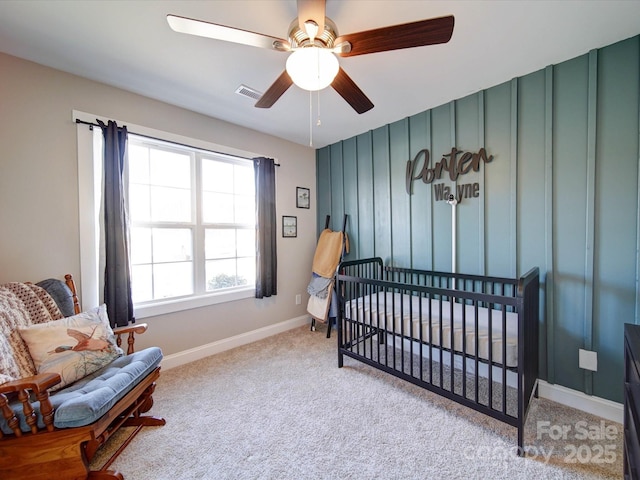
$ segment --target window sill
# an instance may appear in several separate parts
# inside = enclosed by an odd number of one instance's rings
[[[254,297],[255,293],[255,287],[252,287],[230,292],[205,294],[200,296],[192,296],[188,298],[174,299],[144,304],[145,305],[134,306],[135,314],[136,319],[140,319],[166,314],[228,302]]]

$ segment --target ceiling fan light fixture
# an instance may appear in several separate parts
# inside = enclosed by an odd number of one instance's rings
[[[308,46],[294,51],[288,58],[286,64],[286,70],[294,83],[299,87],[305,90],[314,91],[321,90],[331,85],[339,70],[339,64],[337,59],[330,49],[322,48],[314,46]]]

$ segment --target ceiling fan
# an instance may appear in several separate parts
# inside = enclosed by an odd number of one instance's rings
[[[285,52],[291,52],[286,64],[286,69],[265,92],[255,105],[259,108],[269,108],[294,84],[311,91],[319,90],[331,85],[357,113],[361,114],[370,110],[374,105],[339,65],[336,56],[346,57],[449,42],[453,32],[454,16],[448,16],[423,20],[339,36],[335,23],[325,16],[326,0],[297,0],[298,17],[293,20],[289,28],[288,40],[195,19],[169,14],[166,19],[173,31]]]

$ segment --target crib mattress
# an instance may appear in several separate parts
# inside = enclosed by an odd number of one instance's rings
[[[453,328],[453,351],[475,357],[477,344],[477,356],[481,359],[503,364],[503,349],[507,367],[518,367],[518,314],[513,312],[506,312],[506,328],[503,336],[503,311],[453,302],[453,313],[449,301],[431,299],[405,294],[387,292],[363,296],[345,303],[345,316],[349,319],[427,343],[437,347],[451,349]],[[491,316],[491,333],[489,329],[489,320]],[[491,359],[489,354],[491,344]]]

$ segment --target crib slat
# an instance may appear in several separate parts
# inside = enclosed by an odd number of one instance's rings
[[[478,310],[478,301],[475,301],[474,312],[475,334],[475,352],[475,394],[474,401],[479,404],[479,333]]]
[[[467,377],[466,379],[467,367],[467,357],[466,332],[466,303],[463,303],[462,312],[462,336],[461,340],[462,344],[462,396],[466,398],[467,394],[466,391]]]
[[[439,385],[442,390],[443,386],[443,327],[443,323],[440,319],[439,326],[439,335],[438,340],[440,348],[438,349],[439,353],[439,367],[440,371],[439,378]],[[440,295],[439,300],[439,313],[438,317],[442,320],[442,314],[443,310],[442,303],[442,298]]]
[[[455,340],[454,315],[455,297],[449,297],[450,315],[450,356],[450,386],[451,392],[455,392],[455,343],[454,345]]]
[[[429,314],[428,323],[429,328],[428,331],[429,337],[428,341],[429,349],[429,383],[432,384],[433,382],[433,320],[432,313],[433,315],[432,304],[433,297],[429,294],[428,311],[428,316]]]
[[[493,316],[491,310],[489,310],[488,321],[488,407],[493,410]],[[492,283],[492,293],[494,290],[494,286]]]
[[[502,368],[502,412],[506,414],[507,410],[507,389],[506,387],[507,383],[506,372],[507,372],[506,368],[507,360],[506,356],[507,348],[507,336],[506,307],[504,304],[502,307],[502,358],[501,362]]]

